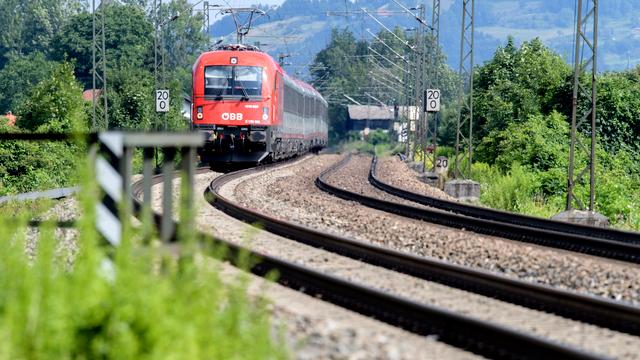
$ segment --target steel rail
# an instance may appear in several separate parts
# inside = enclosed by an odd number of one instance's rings
[[[460,266],[433,259],[424,258],[339,236],[322,232],[276,218],[245,207],[226,198],[219,193],[220,188],[233,180],[258,172],[255,168],[221,176],[214,180],[207,191],[209,203],[231,216],[252,224],[256,224],[268,231],[314,247],[325,249],[351,258],[439,283],[507,301],[532,308],[555,313],[562,316],[632,334],[640,334],[640,309],[628,304],[557,289],[550,287],[516,280],[485,271]],[[446,331],[458,331],[449,327]],[[387,312],[394,310],[386,308]]]
[[[559,232],[587,236],[607,240],[611,240],[625,243],[640,244],[640,233],[562,222],[536,217],[511,213],[507,212],[449,201],[414,193],[407,190],[396,187],[382,181],[376,176],[377,158],[374,157],[371,167],[369,179],[370,183],[379,189],[399,197],[427,206],[451,212],[476,218],[508,223]]]
[[[503,238],[581,253],[638,264],[640,260],[640,244],[622,242],[537,228],[485,219],[480,219],[432,208],[425,208],[397,203],[355,193],[329,184],[326,180],[328,174],[338,170],[345,165],[347,161],[343,161],[325,172],[318,177],[316,184],[319,188],[335,196],[348,200],[358,202],[366,206],[405,217],[445,226]]]
[[[79,186],[72,188],[60,188],[48,190],[47,191],[23,193],[14,195],[9,195],[0,197],[0,206],[13,202],[23,202],[41,200],[58,200],[66,198],[76,194],[79,190]],[[56,228],[65,229],[75,228],[76,224],[76,220],[41,220],[31,219],[26,222],[28,227],[37,228],[41,227],[45,225],[50,225]],[[22,221],[17,219],[9,221],[21,222]]]

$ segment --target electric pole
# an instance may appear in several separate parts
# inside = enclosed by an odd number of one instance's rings
[[[574,73],[574,81],[572,103],[571,136],[568,176],[568,186],[566,206],[567,211],[572,210],[575,204],[581,210],[585,209],[585,203],[575,195],[575,186],[584,182],[584,177],[588,172],[589,180],[589,191],[588,210],[593,213],[595,205],[595,186],[596,176],[595,172],[596,154],[596,118],[597,84],[598,12],[598,0],[578,0],[575,48]],[[583,151],[588,160],[587,166],[577,174],[575,173],[576,161],[576,151]],[[590,135],[590,142],[585,144],[578,135],[578,130]],[[579,80],[584,74],[589,74],[589,85],[584,87]]]
[[[153,5],[153,14],[155,31],[154,34],[154,74],[155,90],[164,89],[165,85],[165,67],[164,65],[165,61],[164,32],[162,28],[162,14],[163,0],[154,0]],[[160,129],[160,118],[158,112],[155,113],[154,130],[157,131]],[[164,122],[163,128],[166,130],[166,118],[164,112],[162,115]]]
[[[107,0],[103,0],[97,8],[94,0],[92,2],[92,98],[92,131],[108,130],[109,126],[108,119],[107,75],[106,74],[107,63],[105,37],[106,10],[109,5]],[[102,96],[102,101],[97,97]]]
[[[433,0],[432,15],[431,32],[433,44],[432,53],[431,51],[432,58],[431,62],[432,70],[431,82],[432,86],[439,88],[439,44],[440,22],[440,0]],[[432,142],[433,146],[432,161],[433,171],[435,171],[437,156],[437,141],[439,118],[439,111],[433,114],[432,135]]]
[[[475,0],[463,0],[460,52],[460,64],[459,69],[460,83],[458,101],[458,115],[456,139],[455,154],[455,165],[454,176],[456,179],[463,178],[470,178],[473,153],[473,82],[474,78],[473,74],[474,58],[474,6]],[[462,169],[462,160],[465,154],[461,152],[461,145],[467,145],[467,155],[468,161],[466,169]],[[468,127],[468,134],[465,135],[465,127]]]
[[[204,1],[203,6],[203,16],[204,30],[204,34],[206,37],[208,45],[210,45],[210,32],[209,34],[210,28],[210,18],[209,7],[209,3],[208,1]],[[209,48],[209,46],[206,47]]]
[[[414,97],[417,114],[416,126],[415,127],[413,149],[411,153],[410,159],[414,160],[418,149],[423,139],[422,133],[423,129],[424,113],[422,110],[422,100],[424,73],[423,51],[425,47],[423,43],[424,37],[424,28],[420,26],[416,30],[415,42],[416,42],[414,50],[413,48],[414,62],[414,76],[415,82],[414,93],[415,91]],[[421,14],[424,13],[424,5],[419,5],[417,10],[420,10]]]

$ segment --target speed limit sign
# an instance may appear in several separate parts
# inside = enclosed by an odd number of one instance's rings
[[[438,89],[428,89],[425,93],[425,112],[440,112],[440,107],[441,91]]]
[[[169,110],[169,104],[170,94],[169,90],[156,90],[156,112],[168,112]]]

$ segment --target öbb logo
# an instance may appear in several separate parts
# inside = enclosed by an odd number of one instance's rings
[[[223,113],[222,116],[222,120],[227,121],[242,121],[243,119],[243,114],[241,113]]]

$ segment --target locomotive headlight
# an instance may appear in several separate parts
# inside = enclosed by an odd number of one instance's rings
[[[203,110],[202,106],[198,106],[200,107],[197,107],[197,116],[196,116],[198,120],[202,120],[203,118]]]
[[[262,119],[265,121],[269,119],[269,108],[265,106],[264,108],[263,106],[263,112]]]

